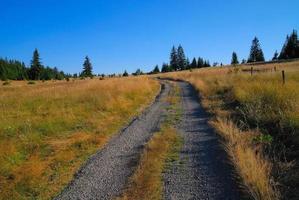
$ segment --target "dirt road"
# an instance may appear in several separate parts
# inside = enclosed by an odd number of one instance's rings
[[[232,171],[228,164],[228,160],[226,155],[213,131],[207,123],[208,117],[199,103],[196,93],[188,83],[182,82],[178,82],[182,92],[182,107],[183,113],[182,122],[179,126],[179,130],[184,138],[184,144],[180,154],[180,158],[164,175],[164,183],[165,199],[239,199],[239,194],[236,184],[232,178]],[[162,100],[169,94],[171,85],[166,83],[153,104],[139,117],[132,121],[132,123],[111,140],[106,146],[92,157],[81,169],[76,175],[74,179],[55,199],[112,199],[120,194],[128,183],[129,178],[133,173],[138,163],[143,147],[153,134],[157,130],[166,113],[166,102]]]
[[[217,136],[209,125],[208,122],[208,115],[201,106],[196,92],[191,85],[185,82],[178,82],[181,89],[182,101],[182,108],[183,112],[182,121],[178,128],[185,141],[180,153],[180,159],[174,163],[170,169],[164,175],[164,185],[165,199],[177,200],[198,199],[215,199],[219,200],[230,199],[240,199],[238,188],[236,183],[233,179],[234,176],[231,168],[228,163],[227,155],[221,146]]]

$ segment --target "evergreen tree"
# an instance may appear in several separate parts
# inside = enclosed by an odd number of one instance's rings
[[[173,70],[168,64],[164,63],[162,65],[161,71],[162,73],[169,72],[173,71]]]
[[[196,58],[193,58],[193,59],[190,66],[192,68],[196,68],[197,67],[197,63]]]
[[[197,67],[200,68],[204,67],[204,62],[203,58],[200,57],[198,58]]]
[[[178,53],[175,47],[176,46],[173,46],[171,51],[170,58],[170,67],[173,68],[171,69],[175,71],[178,70]]]
[[[157,64],[152,72],[153,73],[155,74],[160,73],[160,69],[159,68]]]
[[[138,68],[135,73],[132,73],[132,75],[136,76],[143,75],[143,72]]]
[[[129,75],[127,71],[125,70],[123,74],[124,77],[128,77]]]
[[[244,60],[243,58],[241,64],[245,64],[246,62],[245,58]]]
[[[278,50],[276,50],[273,56],[272,61],[278,60],[278,55],[279,55],[277,51]]]
[[[85,60],[83,64],[83,70],[81,74],[82,77],[91,77],[93,76],[92,71],[92,65],[88,56],[87,57],[86,55]]]
[[[29,78],[33,80],[39,80],[41,75],[42,69],[43,67],[40,61],[40,58],[39,53],[37,49],[35,49],[33,53],[33,57],[31,63],[31,67],[29,71]]]
[[[183,47],[180,45],[179,44],[177,51],[177,60],[178,70],[182,70],[186,69],[187,63],[186,57],[184,51]]]
[[[260,46],[260,45],[259,41],[257,37],[255,37],[252,42],[252,44],[249,57],[247,62],[249,63],[254,62],[261,62],[265,61],[263,52]]]
[[[239,64],[238,58],[236,52],[233,52],[232,55],[231,64],[234,65]]]
[[[292,34],[289,36],[287,36],[285,44],[284,44],[278,59],[288,59],[299,58],[299,44],[297,32],[296,30],[293,30]]]

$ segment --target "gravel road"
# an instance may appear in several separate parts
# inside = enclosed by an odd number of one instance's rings
[[[121,192],[125,187],[128,181],[128,179],[133,173],[138,163],[138,161],[144,145],[150,138],[155,131],[159,128],[159,125],[164,115],[166,104],[162,99],[169,94],[170,85],[165,82],[160,94],[149,108],[140,116],[134,120],[124,129],[118,135],[111,139],[109,143],[101,150],[91,157],[75,176],[72,182],[55,198],[56,200],[75,199],[104,199],[110,199],[121,194]]]
[[[165,199],[177,200],[200,199],[217,199],[221,200],[228,199],[232,200],[241,198],[236,182],[232,179],[233,175],[232,169],[228,164],[227,156],[225,152],[221,147],[220,143],[216,135],[208,124],[208,116],[203,109],[200,104],[196,93],[191,85],[185,82],[178,82],[182,92],[182,104],[183,112],[182,121],[178,128],[184,139],[184,144],[180,153],[180,159],[172,164],[171,166],[164,175],[164,191]]]

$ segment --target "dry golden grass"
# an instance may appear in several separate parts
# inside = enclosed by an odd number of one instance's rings
[[[254,138],[262,133],[254,131],[254,135],[251,131],[245,132],[238,129],[229,116],[236,113],[241,117],[238,123],[244,128],[256,127],[275,138],[279,138],[279,134],[288,133],[289,140],[295,145],[299,145],[299,137],[298,133],[299,127],[299,61],[285,63],[249,66],[205,68],[196,70],[162,74],[161,76],[190,82],[200,93],[204,107],[218,118],[213,124],[220,134],[225,138],[227,150],[231,157],[232,161],[249,192],[254,199],[276,199],[280,197],[280,191],[277,190],[277,183],[273,181],[272,170],[272,164],[276,164],[276,168],[280,163],[272,163],[265,157],[260,144],[253,144]],[[284,197],[289,193],[295,193],[296,187],[288,187],[283,193]],[[284,70],[286,75],[286,85],[282,84],[281,70]],[[288,175],[288,182],[297,183],[298,176],[292,177]],[[254,72],[251,77],[250,70],[252,66],[254,70],[258,70],[261,72]]]
[[[170,83],[173,87],[168,96],[163,100],[169,103],[169,107],[168,112],[166,119],[163,123],[161,131],[155,134],[147,144],[141,158],[137,169],[134,174],[131,178],[129,187],[127,189],[117,200],[159,200],[163,199],[163,188],[162,173],[166,167],[166,165],[175,160],[178,159],[178,152],[181,147],[182,143],[182,139],[178,134],[176,129],[172,128],[173,124],[179,120],[180,120],[180,114],[181,116],[179,102],[180,104],[180,91],[178,86],[174,83]]]
[[[144,77],[128,78],[100,80],[79,80],[67,82],[61,81],[38,82],[33,85],[29,85],[25,82],[13,82],[9,85],[0,87],[0,199],[49,199],[58,192],[71,180],[74,173],[88,157],[105,144],[113,134],[131,118],[136,115],[153,100],[158,91],[159,86],[158,82]]]
[[[241,132],[231,121],[218,118],[218,119],[212,122],[212,124],[217,130],[225,140],[225,146],[228,153],[237,171],[243,179],[243,182],[253,198],[261,200],[270,200],[279,199],[279,195],[275,188],[271,183],[271,173],[272,165],[261,153],[257,147],[252,144],[252,139],[258,134],[253,132]]]
[[[175,129],[167,127],[162,129],[161,132],[155,134],[146,146],[138,167],[135,173],[131,179],[131,183],[129,188],[125,192],[118,200],[153,200],[161,200],[163,196],[163,190],[162,173],[165,167],[166,162],[170,154],[173,154],[179,142],[179,138],[177,134]]]

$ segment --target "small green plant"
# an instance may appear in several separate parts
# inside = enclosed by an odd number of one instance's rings
[[[273,142],[273,137],[271,135],[267,134],[261,134],[253,138],[253,141],[257,143],[271,144],[272,140]]]
[[[69,77],[66,77],[65,79],[68,83],[70,81]]]
[[[27,81],[29,82],[26,84],[32,85],[36,83],[33,81]]]

